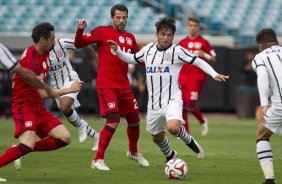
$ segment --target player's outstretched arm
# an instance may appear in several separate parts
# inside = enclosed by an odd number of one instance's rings
[[[49,90],[51,89],[48,85],[44,83],[39,80],[35,73],[30,70],[25,68],[20,65],[18,65],[15,70],[15,71],[21,78],[23,80],[28,84],[36,88],[45,90]]]
[[[84,83],[83,81],[77,80],[68,88],[64,88],[58,89],[50,88],[47,90],[38,90],[38,92],[42,99],[43,98],[56,98],[69,93],[75,93],[80,91]]]
[[[74,44],[76,48],[81,48],[86,46],[89,45],[83,36],[83,32],[86,27],[87,27],[87,23],[85,19],[80,19],[78,20],[77,21],[77,29],[74,41]]]
[[[200,68],[206,73],[212,77],[213,77],[213,79],[220,82],[223,81],[225,82],[228,78],[229,80],[229,76],[224,75],[220,74],[217,73],[208,63],[203,60],[199,58],[196,58],[194,62],[193,61],[193,65],[194,65]]]
[[[119,48],[118,44],[112,40],[108,40],[108,44],[109,44],[113,52],[116,53],[119,58],[123,61],[130,64],[138,64],[134,58],[134,55],[129,53],[127,53],[123,51]]]

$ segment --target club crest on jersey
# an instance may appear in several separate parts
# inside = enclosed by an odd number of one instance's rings
[[[108,104],[109,109],[110,108],[114,108],[115,107],[115,103],[113,102],[109,103]]]
[[[166,67],[160,66],[156,67],[154,66],[148,66],[146,69],[146,73],[170,73],[169,67],[167,65]]]
[[[31,127],[33,123],[31,122],[33,121],[27,121],[23,124],[25,124],[25,127]]]
[[[131,38],[127,37],[126,36],[126,41],[128,45],[132,45],[132,41]]]
[[[167,61],[171,61],[172,59],[172,53],[164,53],[164,60]]]
[[[45,69],[47,68],[47,65],[45,61],[43,61],[42,65],[44,70]]]
[[[120,43],[124,43],[125,41],[125,40],[121,35],[119,38]]]

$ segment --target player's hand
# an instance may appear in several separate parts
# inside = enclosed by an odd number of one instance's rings
[[[256,119],[259,121],[257,122],[263,125],[265,124],[265,117],[267,117],[266,113],[267,111],[270,107],[271,106],[261,106],[260,109],[259,109],[257,114],[256,115]]]
[[[112,50],[117,51],[118,49],[118,44],[112,40],[109,40],[107,41],[110,46]]]
[[[204,51],[200,50],[195,50],[194,53],[195,56],[203,58],[205,53]]]
[[[80,80],[76,80],[75,83],[74,81],[70,87],[71,93],[75,93],[80,91],[84,84],[84,82]]]
[[[39,89],[37,90],[41,98],[44,99],[49,98],[49,95],[47,91],[42,89]]]
[[[87,23],[85,19],[81,19],[77,20],[77,28],[81,29],[85,29],[87,27]]]
[[[229,80],[229,76],[224,75],[220,74],[219,74],[215,76],[214,79],[215,80],[221,82],[223,81],[224,83],[228,78]]]

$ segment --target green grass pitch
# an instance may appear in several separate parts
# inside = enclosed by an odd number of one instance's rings
[[[53,152],[39,152],[28,154],[23,158],[21,170],[15,170],[11,164],[0,169],[0,177],[7,179],[9,184],[45,184],[49,183],[60,184],[149,184],[161,184],[178,183],[201,184],[255,184],[262,183],[264,179],[257,159],[255,143],[255,135],[256,123],[253,119],[239,120],[232,118],[209,118],[209,135],[203,138],[200,134],[200,125],[193,119],[190,126],[192,134],[202,146],[205,150],[206,156],[204,159],[200,160],[195,157],[191,150],[186,147],[183,142],[169,135],[172,148],[177,150],[179,157],[186,161],[188,168],[188,174],[184,180],[168,180],[164,173],[164,156],[152,142],[150,136],[145,129],[145,119],[141,123],[141,131],[139,145],[139,149],[150,163],[150,168],[141,168],[134,160],[129,160],[126,156],[127,145],[126,124],[124,120],[122,120],[109,146],[105,156],[105,162],[112,169],[108,172],[104,172],[90,169],[90,164],[92,159],[95,154],[91,150],[93,140],[89,139],[83,144],[78,143],[78,136],[75,129],[68,123],[64,120],[65,124],[71,132],[73,136],[72,144],[67,147]],[[0,149],[1,155],[10,145],[17,144],[17,140],[13,138],[13,133],[14,125],[12,120],[8,120],[0,119]],[[274,155],[274,163],[276,179],[277,183],[282,183],[282,158],[281,137],[275,135],[272,137],[271,142]],[[99,132],[104,125],[104,119],[97,119],[87,118],[88,122]]]

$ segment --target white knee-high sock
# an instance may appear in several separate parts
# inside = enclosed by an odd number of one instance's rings
[[[178,137],[185,142],[186,145],[196,153],[199,153],[201,148],[200,146],[192,136],[188,134],[188,133],[182,124],[181,126],[180,124],[180,129],[178,133],[174,136]]]

